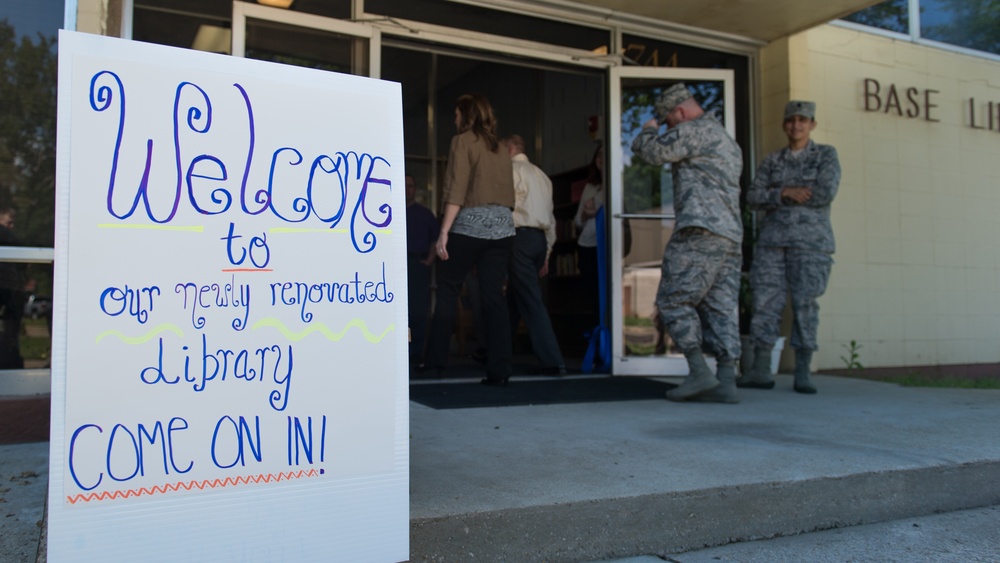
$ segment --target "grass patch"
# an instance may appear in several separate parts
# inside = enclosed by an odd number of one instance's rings
[[[20,341],[20,350],[22,358],[26,359],[37,359],[41,360],[48,359],[50,351],[50,342],[49,338],[29,337],[21,336]]]
[[[955,388],[986,389],[1000,389],[1000,379],[987,377],[971,377],[967,378],[947,377],[932,377],[916,374],[911,375],[893,376],[877,379],[880,381],[891,383],[895,383],[903,386],[916,387]]]
[[[652,356],[655,352],[655,345],[648,345],[632,343],[627,344],[627,351],[628,355],[639,356]]]
[[[653,322],[651,318],[645,317],[624,317],[623,322],[625,326],[653,327]]]
[[[51,345],[51,341],[47,334],[48,330],[44,319],[32,319],[25,317],[22,321],[22,333],[19,338],[20,350],[21,356],[26,360],[45,360],[49,358]]]
[[[919,376],[902,376],[896,378],[895,382],[903,386],[922,387],[957,388],[994,389],[1000,389],[1000,380],[991,378],[930,378]]]

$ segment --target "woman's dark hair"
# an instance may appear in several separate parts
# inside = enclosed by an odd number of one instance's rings
[[[604,176],[603,168],[598,167],[596,163],[603,150],[603,144],[599,142],[593,155],[587,170],[587,182],[593,185],[598,185],[603,184]]]
[[[487,98],[481,94],[474,93],[460,96],[455,103],[461,117],[458,129],[459,133],[471,130],[478,138],[482,138],[487,144],[492,152],[497,152],[499,145],[499,141],[496,135],[496,119],[491,105]]]

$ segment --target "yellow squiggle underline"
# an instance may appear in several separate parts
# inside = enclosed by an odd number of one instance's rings
[[[271,327],[275,328],[291,341],[300,341],[313,332],[321,332],[330,342],[336,342],[343,338],[351,328],[356,327],[360,330],[367,341],[374,344],[379,342],[395,329],[394,324],[390,324],[379,336],[370,332],[365,322],[359,318],[351,319],[340,332],[335,333],[322,323],[311,326],[298,333],[294,333],[286,327],[282,321],[276,318],[270,317],[258,321],[250,328],[254,330],[265,327]]]
[[[143,344],[151,339],[161,332],[168,331],[172,332],[178,336],[183,338],[183,333],[179,327],[171,323],[165,323],[152,328],[150,331],[143,335],[132,337],[127,336],[119,330],[111,330],[103,332],[97,335],[96,342],[98,343],[105,337],[114,336],[126,344],[134,345]]]
[[[136,224],[97,224],[98,228],[115,229],[137,229],[156,230],[179,231],[204,232],[204,226],[182,226],[160,225]]]

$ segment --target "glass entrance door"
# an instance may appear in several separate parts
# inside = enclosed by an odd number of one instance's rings
[[[374,27],[326,17],[318,16],[242,2],[233,2],[232,55],[323,70],[379,78],[380,32]]]
[[[654,103],[660,93],[674,84],[683,82],[707,112],[713,112],[731,135],[735,136],[734,74],[732,70],[704,69],[627,67],[611,69],[609,143],[612,150],[608,150],[611,205],[609,253],[611,293],[612,370],[615,375],[687,375],[687,365],[683,356],[673,345],[669,337],[658,329],[655,299],[664,248],[673,230],[674,223],[672,174],[671,165],[653,166],[633,157],[630,146],[644,123],[654,116]]]

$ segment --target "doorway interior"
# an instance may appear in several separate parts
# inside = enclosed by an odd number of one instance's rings
[[[567,67],[470,50],[382,38],[381,77],[402,84],[406,169],[418,181],[418,200],[435,211],[438,207],[450,141],[455,132],[453,123],[454,101],[462,94],[478,92],[490,99],[498,118],[498,135],[520,134],[525,140],[527,156],[553,179],[554,212],[557,220],[557,241],[550,260],[550,274],[541,281],[559,343],[569,365],[578,365],[588,346],[584,334],[596,324],[596,299],[585,299],[576,264],[576,231],[573,221],[589,164],[602,139],[607,78],[604,71]],[[474,351],[476,335],[473,304],[465,302],[456,330],[456,353],[467,354]],[[515,336],[515,353],[531,354],[523,327]]]

